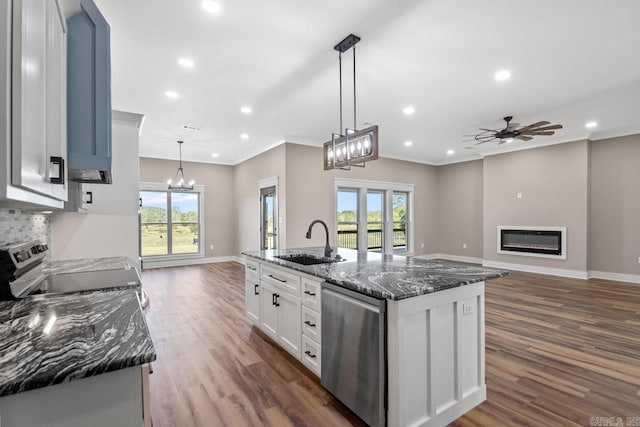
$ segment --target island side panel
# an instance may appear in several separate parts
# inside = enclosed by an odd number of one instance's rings
[[[484,281],[473,284],[397,301],[388,301],[387,322],[388,384],[388,426],[444,426],[486,399],[486,389],[484,371]]]

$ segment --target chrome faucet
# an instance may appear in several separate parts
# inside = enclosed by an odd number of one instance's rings
[[[329,244],[329,233],[328,228],[325,222],[321,220],[317,219],[310,224],[308,230],[306,234],[306,239],[311,239],[311,235],[313,226],[317,223],[319,223],[323,225],[325,230],[326,236],[326,243],[324,251],[324,254],[325,258],[331,258],[332,249],[331,248]]]

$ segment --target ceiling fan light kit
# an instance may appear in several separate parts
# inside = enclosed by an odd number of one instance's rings
[[[353,103],[354,125],[353,129],[345,128],[344,133],[333,133],[330,141],[323,144],[323,158],[324,170],[339,169],[350,170],[351,166],[364,167],[367,161],[376,160],[378,156],[378,126],[376,125],[360,130],[356,130],[356,69],[355,46],[361,39],[353,33],[334,46],[334,50],[339,51],[340,100],[340,132],[343,128],[342,89],[342,54],[350,49],[353,49],[353,88],[354,98]]]
[[[564,128],[561,124],[552,125],[550,121],[540,121],[524,127],[519,127],[519,123],[511,123],[513,116],[506,116],[502,119],[507,123],[505,129],[495,129],[479,128],[482,132],[474,136],[475,145],[479,145],[484,143],[499,140],[498,145],[513,142],[517,140],[526,141],[532,140],[534,136],[550,136],[555,134],[555,130]]]

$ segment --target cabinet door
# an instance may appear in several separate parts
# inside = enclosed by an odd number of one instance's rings
[[[46,107],[46,159],[56,157],[66,159],[67,155],[66,116],[66,83],[67,79],[66,66],[66,26],[64,17],[57,1],[49,0],[47,6],[47,54]],[[61,171],[63,178],[61,183],[57,185],[52,185],[51,196],[64,201],[68,200],[67,168],[63,166]]]
[[[246,292],[245,296],[246,302],[246,312],[247,318],[257,326],[260,326],[260,286],[258,280],[252,280],[252,278],[248,276],[246,280]]]
[[[46,158],[46,122],[47,38],[47,0],[13,0],[13,54],[12,85],[13,90],[12,103],[12,184],[44,194],[51,194],[52,185],[47,179],[48,162]]]
[[[281,291],[277,293],[278,311],[279,322],[278,323],[278,340],[282,347],[300,360],[301,356],[301,305],[300,298]]]
[[[260,327],[268,336],[277,341],[278,339],[278,307],[273,304],[275,293],[276,295],[276,290],[273,286],[266,284],[261,284],[260,289],[261,314],[260,323]]]
[[[68,116],[68,139],[69,167],[71,174],[78,178],[84,176],[72,170],[111,170],[112,158],[112,147],[110,45],[110,30],[109,25],[92,0],[80,0],[81,11],[68,19],[68,50],[67,54],[68,64],[67,70],[68,74],[67,100]]]

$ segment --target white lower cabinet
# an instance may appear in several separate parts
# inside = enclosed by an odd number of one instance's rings
[[[300,299],[267,283],[261,283],[260,291],[261,297],[260,297],[262,313],[260,327],[263,331],[290,353],[300,359],[301,338],[300,319]]]
[[[293,355],[318,376],[320,376],[321,331],[320,300],[321,280],[312,278],[296,271],[284,268],[268,263],[260,263],[247,258],[245,274],[246,287],[245,292],[247,318],[283,348]]]
[[[246,278],[246,315],[249,320],[257,326],[260,326],[260,287],[259,280],[253,276],[247,275]]]

